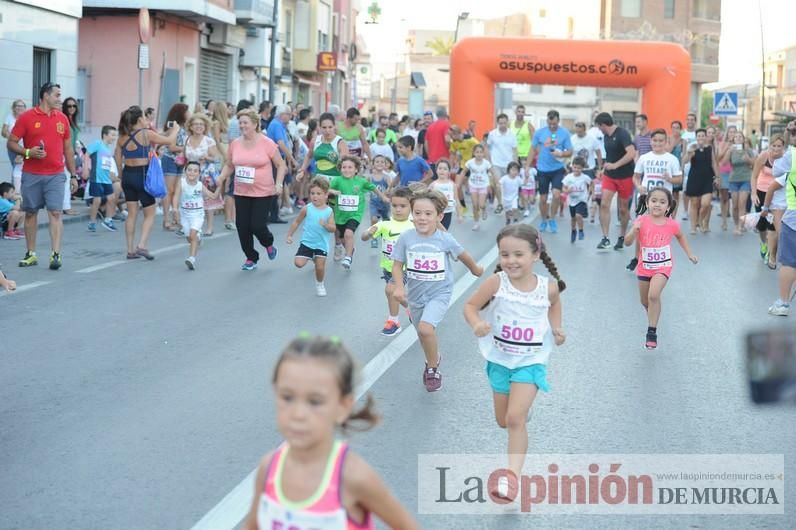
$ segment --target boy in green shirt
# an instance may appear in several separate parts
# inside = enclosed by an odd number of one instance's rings
[[[398,334],[401,330],[399,315],[399,303],[392,296],[395,286],[392,276],[393,261],[391,256],[393,246],[397,241],[402,233],[413,228],[415,224],[409,219],[410,211],[410,200],[413,192],[407,187],[400,187],[393,190],[390,198],[391,210],[391,218],[377,223],[370,227],[360,238],[364,241],[381,238],[382,244],[382,256],[380,263],[382,270],[382,277],[386,283],[385,292],[387,299],[389,314],[381,333],[386,336],[393,336]]]
[[[354,156],[343,156],[338,166],[342,176],[335,177],[331,180],[329,193],[337,198],[333,207],[336,227],[336,242],[334,256],[335,261],[342,261],[343,269],[350,270],[354,249],[354,234],[363,217],[367,192],[374,192],[386,203],[389,199],[375,185],[365,178],[359,175],[361,168],[361,162],[359,158]]]

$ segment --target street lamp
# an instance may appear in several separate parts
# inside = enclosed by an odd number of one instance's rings
[[[458,14],[457,19],[455,32],[454,37],[454,43],[456,43],[458,38],[459,25],[462,20],[466,20],[469,16],[469,12],[463,12]]]

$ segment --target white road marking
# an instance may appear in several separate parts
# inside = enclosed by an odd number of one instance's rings
[[[242,522],[248,512],[252,498],[257,468],[247,475],[244,479],[198,522],[193,526],[191,530],[232,530]],[[376,355],[362,370],[362,382],[356,390],[356,399],[361,398],[382,375],[417,341],[417,335],[414,327],[409,326],[402,333]],[[455,282],[450,304],[452,305],[479,279],[467,272]],[[494,245],[477,263],[485,269],[484,275],[490,274],[487,267],[498,258],[498,250]]]
[[[18,285],[15,291],[11,291],[9,292],[4,290],[0,291],[0,297],[22,292],[34,289],[41,286],[53,283],[53,281],[38,281],[22,285]]]
[[[141,261],[145,258],[141,258],[138,260],[116,260],[92,266],[75,271],[77,273],[89,273],[94,272],[108,268],[122,265],[131,261]],[[165,247],[150,252],[153,255],[158,255],[180,249],[186,248],[187,243],[184,242]],[[224,232],[213,236],[212,239],[218,239],[229,236],[233,232]],[[208,242],[208,237],[203,240]]]

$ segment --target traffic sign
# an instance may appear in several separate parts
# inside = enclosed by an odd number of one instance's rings
[[[737,92],[714,92],[713,97],[713,114],[720,116],[733,116],[737,115],[738,109],[738,96]]]

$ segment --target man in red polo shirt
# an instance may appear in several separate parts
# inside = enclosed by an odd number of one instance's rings
[[[450,158],[449,150],[450,140],[449,132],[450,130],[450,124],[447,113],[444,109],[440,109],[437,113],[437,120],[430,124],[427,129],[424,140],[427,154],[427,160],[436,175],[435,164],[441,158]]]
[[[61,111],[61,90],[59,85],[48,82],[40,88],[40,104],[19,116],[8,138],[7,149],[24,157],[21,185],[22,208],[25,212],[25,232],[27,251],[19,266],[24,267],[37,265],[36,244],[38,210],[47,207],[52,251],[49,264],[50,269],[58,270],[62,265],[60,249],[63,228],[62,213],[65,189],[64,161],[73,179],[76,172],[73,147],[71,143],[69,121]]]

